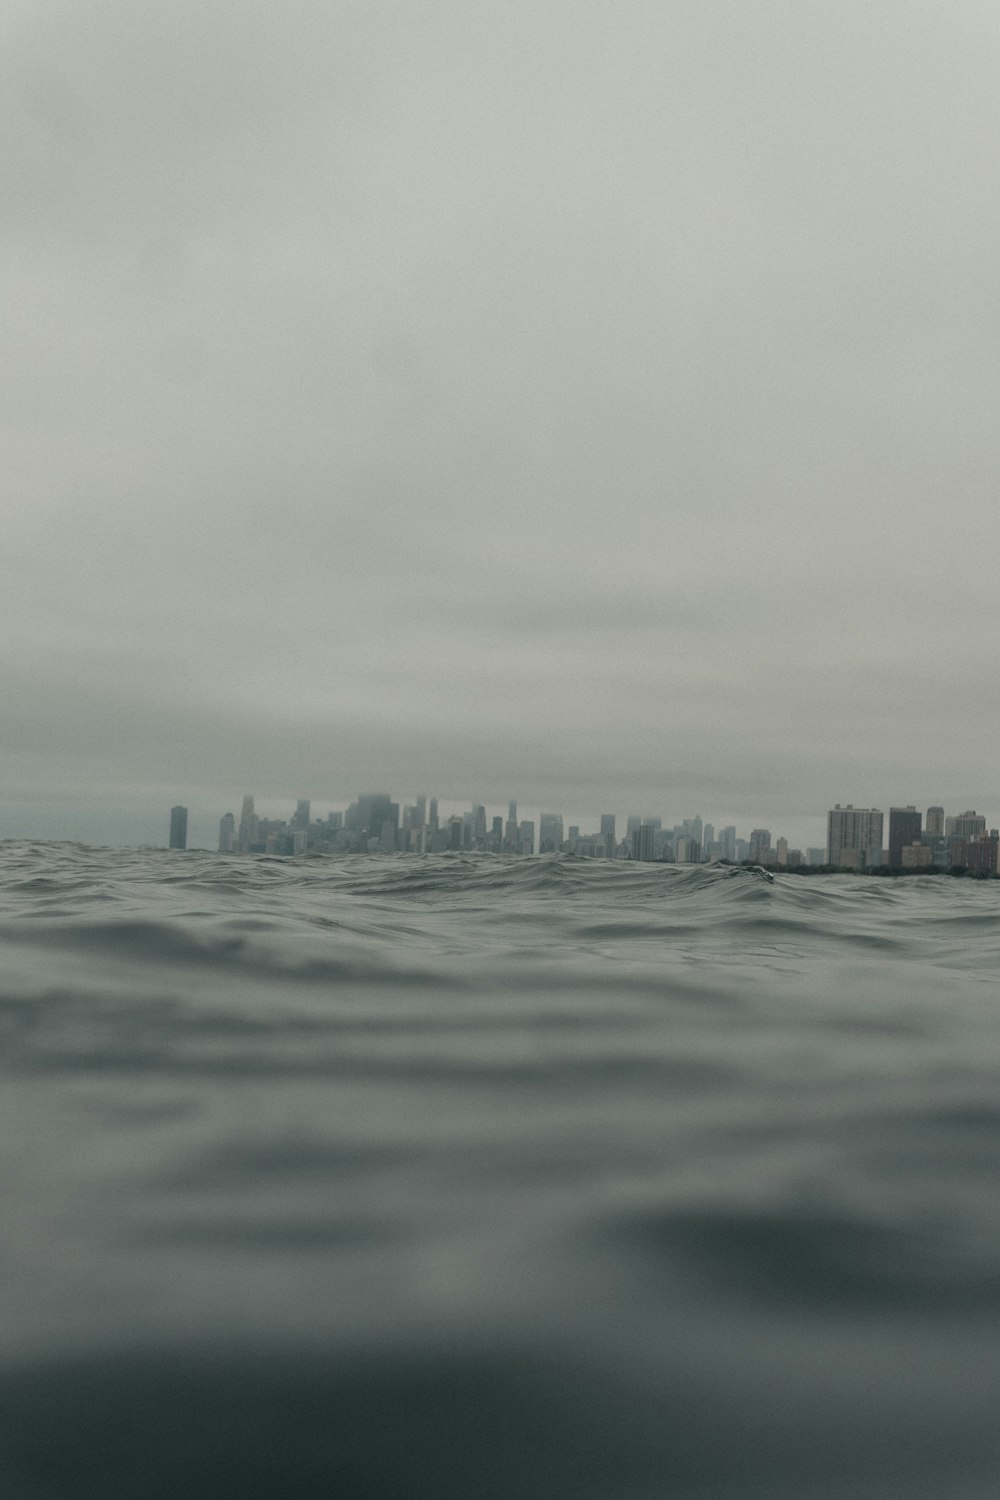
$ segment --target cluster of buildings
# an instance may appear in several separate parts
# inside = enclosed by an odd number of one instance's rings
[[[516,800],[509,803],[506,816],[490,814],[481,803],[458,815],[441,815],[437,799],[420,796],[412,805],[402,805],[386,793],[363,794],[345,810],[314,819],[309,799],[300,799],[290,820],[263,819],[255,812],[253,796],[244,797],[239,818],[229,812],[220,820],[219,851],[293,856],[311,852],[333,855],[349,853],[468,851],[526,856],[560,852],[589,857],[693,864],[718,860],[787,866],[824,863],[824,849],[791,850],[785,837],[773,841],[769,829],[754,829],[748,838],[738,837],[734,824],[718,829],[698,816],[669,826],[659,817],[628,816],[622,829],[614,813],[601,814],[597,830],[584,831],[577,825],[565,825],[562,814],[543,812],[537,821],[519,818]],[[186,848],[187,810],[179,806],[171,811],[170,848]]]
[[[668,826],[658,817],[629,816],[619,830],[615,814],[601,814],[599,830],[584,832],[578,825],[565,826],[561,813],[542,813],[537,821],[519,819],[516,800],[509,803],[506,816],[489,814],[481,803],[460,814],[441,816],[437,799],[420,796],[412,805],[402,805],[385,792],[360,795],[347,809],[313,819],[309,799],[300,799],[290,820],[259,818],[251,795],[243,798],[239,820],[230,812],[220,820],[219,851],[276,855],[466,851],[526,856],[562,852],[588,857],[688,864],[722,861],[788,868],[812,867],[876,871],[964,870],[976,874],[1000,875],[1000,833],[974,810],[946,816],[943,806],[930,806],[924,814],[913,805],[890,807],[887,830],[883,811],[838,804],[828,812],[826,848],[791,849],[783,836],[773,840],[769,829],[754,828],[747,839],[738,837],[734,824],[718,830],[699,816]],[[187,809],[178,805],[170,810],[170,848],[185,849],[187,839]]]
[[[996,828],[987,830],[985,816],[971,809],[949,817],[942,806],[930,806],[923,815],[914,805],[890,807],[887,840],[882,810],[838,805],[828,812],[827,862],[831,867],[864,870],[942,870],[961,869],[974,874],[1000,874],[1000,834]]]

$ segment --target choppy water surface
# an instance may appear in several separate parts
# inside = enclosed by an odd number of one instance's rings
[[[995,1497],[1000,1487],[1000,1036],[997,981],[1000,885],[929,877],[902,881],[758,876],[741,871],[449,856],[293,861],[0,844],[0,1023],[3,1032],[0,1485],[7,1500],[314,1497],[372,1500],[681,1500]]]

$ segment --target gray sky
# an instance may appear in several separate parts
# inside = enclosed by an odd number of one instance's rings
[[[998,819],[994,499],[1000,464],[1000,14],[989,0],[426,0],[285,0],[1,0],[0,13],[4,526],[0,648],[0,834],[165,841],[168,805],[185,800],[201,843],[248,790],[267,811],[305,794],[325,808],[369,788],[556,808],[593,826],[602,809],[762,825],[819,844],[832,802],[970,805]]]

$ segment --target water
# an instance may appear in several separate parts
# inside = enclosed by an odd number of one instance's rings
[[[0,1240],[0,1484],[5,1500],[254,1500],[279,1496],[352,1500],[869,1500],[994,1500],[1000,1475],[1000,1036],[997,987],[1000,885],[950,879],[763,878],[744,871],[448,856],[289,861],[8,843],[0,847],[3,1230]]]

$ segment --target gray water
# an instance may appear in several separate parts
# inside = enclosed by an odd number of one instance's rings
[[[787,1500],[994,1500],[1000,1486],[1000,1071],[1000,885],[946,879],[775,878],[744,871],[458,856],[295,860],[0,844],[3,1222],[0,1243],[0,1493],[8,1500],[313,1497],[373,1500]]]

